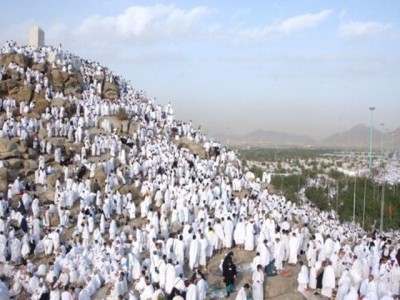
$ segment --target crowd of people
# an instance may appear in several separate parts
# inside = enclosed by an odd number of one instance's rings
[[[334,212],[320,212],[307,202],[297,205],[265,189],[262,181],[243,167],[235,152],[221,147],[188,122],[176,121],[171,105],[161,106],[108,69],[95,62],[80,59],[58,48],[47,46],[42,48],[22,47],[9,41],[1,50],[2,54],[18,53],[72,75],[79,72],[83,79],[83,90],[81,98],[55,91],[48,75],[13,63],[0,70],[3,80],[7,75],[7,68],[18,69],[26,85],[33,85],[35,93],[42,94],[49,103],[58,97],[75,106],[76,110],[70,115],[62,108],[48,108],[38,119],[26,117],[36,104],[15,101],[11,98],[0,99],[0,138],[15,139],[26,143],[38,153],[37,168],[32,178],[18,177],[9,184],[8,192],[0,200],[0,295],[5,299],[27,295],[32,299],[143,299],[207,300],[207,270],[209,261],[216,253],[227,252],[220,268],[226,288],[226,296],[238,299],[264,299],[265,275],[290,276],[285,264],[302,264],[298,279],[300,293],[312,289],[329,298],[336,292],[336,299],[390,299],[399,294],[400,268],[400,243],[398,232],[366,234],[357,224],[341,224]],[[238,275],[231,249],[235,247],[253,256],[251,282],[235,288],[235,281]],[[107,117],[117,115],[122,108],[137,128],[133,133],[121,132]],[[104,99],[102,91],[104,81],[119,85],[118,99]],[[178,144],[181,139],[204,145],[205,155],[201,156]],[[52,143],[55,137],[61,137],[78,149],[66,159],[66,149]],[[49,178],[57,170],[61,170],[59,178],[50,186]],[[12,112],[18,105],[21,117],[15,118]],[[97,181],[98,171],[105,175],[104,183]],[[40,140],[38,132],[44,128],[47,134]],[[52,190],[52,199],[46,199]]]

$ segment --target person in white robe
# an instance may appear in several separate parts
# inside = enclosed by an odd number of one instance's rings
[[[283,261],[285,253],[285,247],[283,243],[278,236],[275,240],[274,252],[275,266],[278,272],[283,270]]]
[[[397,260],[395,260],[393,265],[390,271],[390,291],[391,291],[393,295],[400,295],[400,268],[399,264]]]
[[[363,281],[360,288],[360,295],[366,299],[377,300],[379,299],[378,294],[378,286],[373,275],[371,273],[368,278]]]
[[[158,274],[159,276],[159,284],[162,289],[165,289],[166,273],[166,265],[167,267],[166,260],[166,255],[164,254],[162,258],[159,262],[157,267],[159,272]]]
[[[208,289],[208,284],[206,280],[204,279],[202,275],[198,273],[197,275],[196,273],[196,283],[198,291],[198,300],[206,300],[207,293]]]
[[[79,292],[79,296],[78,299],[81,300],[88,300],[92,299],[90,297],[90,295],[87,289],[85,287],[83,290],[82,288]]]
[[[230,217],[228,217],[224,224],[224,246],[227,250],[228,249],[232,248],[233,238],[234,225]]]
[[[252,276],[253,284],[252,292],[253,300],[263,300],[264,298],[264,281],[265,275],[264,270],[262,265],[258,265],[256,271],[254,271]]]
[[[174,288],[176,277],[176,273],[174,265],[172,263],[172,259],[169,259],[165,269],[165,290],[166,294],[170,294],[173,288]]]
[[[185,253],[185,244],[183,240],[183,236],[181,235],[180,234],[179,239],[176,240],[174,246],[174,251],[176,256],[176,260],[180,263],[179,264],[183,265],[184,261]]]
[[[338,287],[336,297],[337,300],[343,300],[346,294],[350,291],[351,283],[351,278],[350,278],[348,270],[344,270],[338,282]]]
[[[122,296],[124,297],[128,291],[127,286],[127,284],[124,273],[121,272],[117,281],[115,281],[114,289],[117,296]]]
[[[317,272],[321,265],[321,263],[319,260],[317,263],[310,267],[309,276],[309,288],[314,290],[315,288],[316,290],[317,282]]]
[[[186,287],[185,283],[183,279],[183,273],[180,273],[179,276],[178,276],[175,278],[174,287],[175,288],[181,292],[182,293],[184,293],[186,291]]]
[[[150,280],[146,280],[146,284],[143,290],[140,295],[140,300],[147,300],[152,299],[152,297],[154,293],[154,288]]]
[[[186,295],[185,299],[189,300],[190,299],[197,300],[198,298],[198,289],[197,285],[192,282],[188,282],[187,284],[186,291]]]
[[[66,286],[65,285],[64,290],[61,294],[61,300],[72,300],[75,298],[73,298],[71,293],[68,288],[68,286]]]
[[[379,264],[378,283],[378,289],[379,297],[382,297],[384,294],[389,288],[389,284],[390,276],[388,268],[389,268],[387,263],[382,259],[381,260]]]
[[[218,219],[216,223],[214,225],[214,231],[218,238],[218,242],[214,244],[215,250],[221,251],[222,247],[223,244],[225,239],[224,235],[224,231],[221,223],[219,219]]]
[[[296,234],[297,233],[293,232],[289,240],[289,256],[288,263],[292,265],[298,264],[297,263],[298,255],[299,243],[299,239]]]
[[[308,269],[306,265],[305,266],[301,260],[300,262],[300,267],[301,265],[300,271],[297,278],[298,286],[297,291],[301,293],[305,292],[308,288],[309,278],[309,273]]]
[[[199,244],[200,242],[199,264],[200,266],[203,270],[206,270],[207,262],[207,254],[208,244],[209,244],[206,238],[202,232],[200,235]]]
[[[11,248],[10,246],[11,254],[11,261],[12,261],[18,264],[21,262],[22,256],[21,252],[22,248],[22,246],[21,242],[18,238],[14,238],[11,243]]]
[[[118,229],[117,226],[115,219],[113,219],[110,224],[109,231],[109,239],[111,240],[115,240],[115,238],[117,234]]]
[[[60,300],[61,298],[61,292],[58,286],[58,283],[57,285],[55,280],[52,287],[51,286],[50,295],[50,300]]]
[[[318,252],[317,246],[317,242],[313,239],[309,241],[308,248],[306,252],[306,256],[308,264],[308,267],[312,267],[315,266],[316,261],[317,257],[317,250]]]
[[[245,224],[242,219],[243,218],[240,218],[238,223],[236,224],[234,232],[234,240],[236,245],[239,249],[243,249],[244,247],[245,236],[246,232],[246,228]]]
[[[236,300],[245,300],[249,299],[249,298],[251,294],[251,289],[249,284],[247,283],[245,283],[239,290],[235,299]]]
[[[271,253],[268,246],[268,241],[266,240],[265,239],[262,243],[260,242],[257,247],[257,250],[260,254],[260,263],[264,268],[270,263],[271,259]]]
[[[322,280],[322,284],[321,295],[330,298],[332,297],[333,290],[335,289],[336,285],[335,271],[330,260],[327,260],[326,267],[325,267]]]
[[[353,285],[350,289],[350,290],[343,298],[343,300],[358,300],[359,298],[359,294],[358,296],[357,290]]]
[[[214,252],[217,248],[216,248],[218,244],[218,237],[211,227],[210,226],[206,232],[208,242],[209,242],[207,250],[207,257],[209,258],[213,256]]]
[[[200,244],[196,237],[196,235],[193,235],[193,238],[190,244],[189,262],[189,266],[190,270],[193,270],[199,266],[200,250]]]
[[[253,224],[254,220],[252,220],[246,224],[246,234],[245,239],[244,250],[249,251],[253,251],[254,249],[254,228]]]
[[[151,298],[151,300],[154,300],[165,299],[165,296],[163,291],[158,283],[155,283],[154,286],[154,292]]]

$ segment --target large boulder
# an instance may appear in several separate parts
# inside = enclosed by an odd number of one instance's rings
[[[63,137],[54,137],[52,138],[51,138],[49,142],[50,142],[51,145],[55,148],[59,148],[64,149],[66,141],[67,140]]]
[[[104,83],[103,92],[103,98],[108,99],[118,99],[119,97],[119,88],[117,84],[108,82],[106,82]]]
[[[8,89],[6,80],[2,80],[1,82],[0,80],[0,97],[8,95]]]
[[[50,106],[53,107],[57,107],[59,108],[66,105],[68,102],[61,98],[57,98],[53,99],[50,103]]]
[[[40,115],[46,111],[46,108],[50,107],[50,102],[48,100],[44,99],[38,99],[35,104],[33,111],[34,112]]]
[[[34,149],[30,148],[28,149],[28,153],[30,160],[34,160],[38,159],[39,155],[38,151]]]
[[[11,69],[9,68],[5,70],[5,78],[10,78],[14,80],[20,81],[23,75],[18,71],[15,69]]]
[[[64,88],[64,95],[66,96],[70,96],[68,95],[74,96],[78,98],[81,98],[82,92],[82,87],[78,85],[74,86],[69,86]]]
[[[29,160],[24,160],[23,163],[24,169],[33,170],[37,169],[38,167],[38,162],[36,160],[32,159],[27,159]]]
[[[21,159],[17,158],[14,158],[7,160],[8,164],[8,168],[11,169],[21,169],[24,165],[24,161]]]
[[[53,88],[54,92],[59,93],[64,93],[64,84],[62,83],[58,83],[60,84],[53,84]]]
[[[8,186],[8,175],[7,168],[5,167],[1,168],[0,169],[0,193],[4,193],[2,194],[5,195],[7,194]]]
[[[9,80],[6,80],[7,91],[9,95],[11,94],[18,93],[19,91],[19,82],[18,84],[17,80],[11,79],[7,79]]]
[[[15,139],[2,138],[1,140],[0,138],[0,153],[10,152],[11,151],[16,150],[18,146],[17,144],[17,140]]]
[[[16,100],[20,102],[23,101],[28,103],[31,101],[33,93],[33,87],[32,85],[30,86],[24,86],[20,87],[18,92],[17,94],[13,96]]]
[[[69,76],[67,81],[65,82],[65,86],[68,87],[74,86],[72,87],[78,86],[82,88],[83,82],[83,81],[82,77],[80,73],[73,73],[73,74]]]
[[[45,73],[47,71],[47,67],[46,63],[32,63],[32,65],[31,69],[34,70],[38,71],[42,73]]]
[[[93,79],[94,78],[96,81],[100,82],[103,82],[104,80],[104,76],[102,75],[94,75]]]
[[[21,152],[17,149],[12,150],[7,152],[1,152],[0,155],[0,160],[7,159],[16,158],[20,158],[21,156]]]
[[[16,63],[19,66],[25,68],[27,67],[27,59],[22,54],[16,53],[12,53],[14,54],[5,54],[1,55],[0,61],[0,65],[8,67],[7,66],[12,62]]]
[[[68,81],[69,77],[68,74],[57,69],[52,69],[50,74],[53,85],[57,85],[64,84]]]

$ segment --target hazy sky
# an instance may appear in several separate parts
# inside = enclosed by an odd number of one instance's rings
[[[368,0],[350,1],[302,1],[298,0],[286,1],[176,1],[172,2],[158,1],[91,0],[79,1],[36,1],[14,0],[3,2],[0,23],[0,44],[11,38],[26,45],[28,28],[37,24],[46,31],[46,44],[63,44],[63,48],[86,58],[94,59],[130,80],[135,88],[144,90],[162,104],[171,102],[178,118],[201,124],[210,135],[218,132],[244,134],[256,129],[272,130],[305,134],[320,138],[360,123],[369,124],[370,116],[368,106],[377,106],[374,117],[376,126],[384,121],[386,128],[393,129],[400,126],[400,1],[372,1]]]

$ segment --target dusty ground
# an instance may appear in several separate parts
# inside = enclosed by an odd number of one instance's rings
[[[238,273],[234,291],[229,298],[226,298],[225,287],[219,265],[222,259],[227,251],[213,256],[208,264],[207,270],[205,273],[209,286],[207,297],[207,299],[219,300],[224,299],[234,300],[236,298],[238,290],[246,283],[252,284],[252,273],[250,269],[250,265],[255,253],[235,248],[231,250],[234,252],[234,263],[237,265]],[[286,266],[287,269],[293,270],[293,274],[290,278],[278,276],[272,277],[266,277],[264,288],[264,299],[285,300],[297,300],[304,299],[303,295],[297,292],[297,275],[299,271],[299,267]],[[111,287],[105,286],[97,293],[93,299],[107,299],[107,292]],[[191,275],[189,270],[185,269],[185,275]]]

